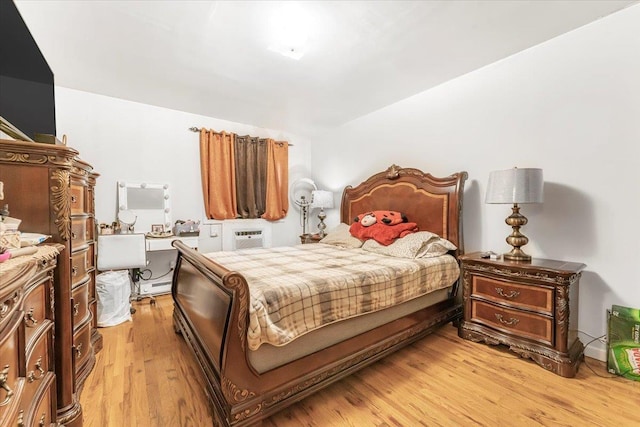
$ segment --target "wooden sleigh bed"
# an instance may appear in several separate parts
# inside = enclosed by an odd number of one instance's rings
[[[172,284],[175,330],[182,334],[193,352],[204,375],[215,424],[225,426],[243,426],[259,424],[265,418],[342,378],[427,335],[446,323],[460,319],[462,312],[461,298],[457,297],[458,279],[448,287],[423,298],[416,298],[397,307],[360,316],[314,330],[281,347],[263,345],[256,351],[249,348],[248,335],[251,299],[247,279],[240,273],[229,269],[175,240],[178,256]],[[417,169],[403,168],[393,165],[385,171],[375,174],[356,187],[347,187],[342,194],[341,221],[349,225],[358,214],[373,210],[392,210],[404,213],[423,230],[435,233],[453,243],[458,249],[450,253],[456,257],[463,254],[462,216],[462,196],[467,173],[463,171],[444,178],[436,178]],[[273,359],[269,351],[276,352],[275,360],[261,365],[262,359]],[[310,249],[320,244],[305,245],[299,249]]]

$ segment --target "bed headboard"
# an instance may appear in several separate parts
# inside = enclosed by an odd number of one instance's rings
[[[374,175],[355,187],[347,186],[343,192],[341,206],[341,222],[351,224],[357,215],[374,210],[391,210],[404,213],[409,221],[417,223],[420,231],[431,231],[452,242],[458,247],[458,254],[464,253],[462,226],[462,204],[464,183],[468,176],[467,172],[460,172],[440,179],[414,168],[402,168],[393,164],[387,170]]]

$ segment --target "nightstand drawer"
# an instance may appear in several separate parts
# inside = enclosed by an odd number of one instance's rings
[[[524,308],[544,313],[549,315],[553,315],[553,301],[554,289],[541,286],[522,285],[517,283],[493,279],[481,276],[474,276],[472,282],[472,297],[479,297],[518,308]]]
[[[517,334],[518,336],[532,339],[549,345],[553,345],[553,319],[543,316],[516,310],[513,310],[476,300],[472,300],[471,305],[471,321],[484,324],[507,333]]]

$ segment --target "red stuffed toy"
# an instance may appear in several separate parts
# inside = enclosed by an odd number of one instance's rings
[[[407,217],[399,212],[386,210],[377,210],[358,215],[350,227],[350,234],[360,240],[373,239],[385,246],[391,244],[396,239],[418,230],[417,224],[412,222],[408,222]]]

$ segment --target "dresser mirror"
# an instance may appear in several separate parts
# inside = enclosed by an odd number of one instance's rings
[[[136,233],[148,233],[152,231],[159,232],[158,227],[162,226],[162,231],[171,230],[171,215],[169,185],[166,184],[118,181],[118,216],[126,210],[127,216],[135,215],[133,228]]]

